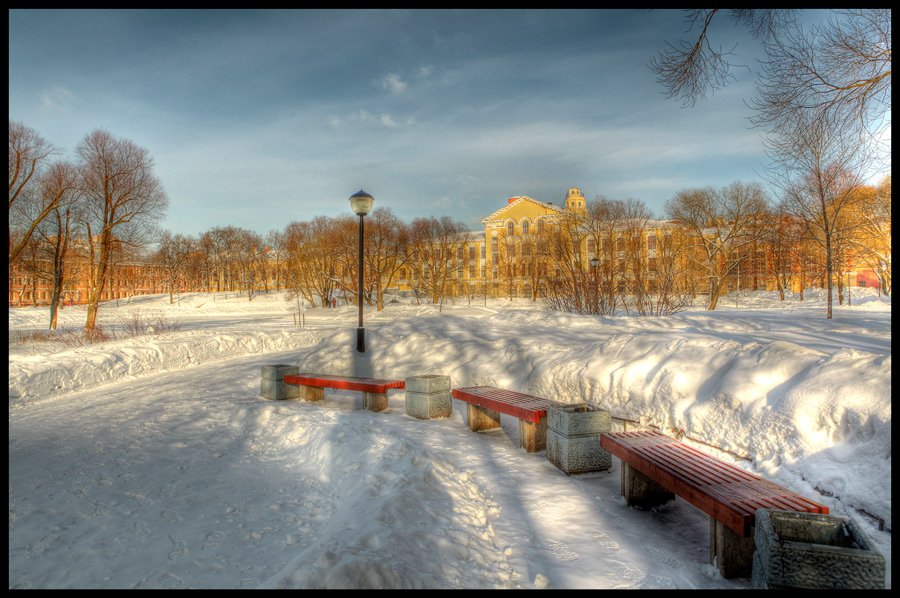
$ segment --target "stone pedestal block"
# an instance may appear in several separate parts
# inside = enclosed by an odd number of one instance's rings
[[[621,472],[621,483],[622,493],[626,500],[626,505],[642,509],[648,509],[674,499],[675,494],[623,461]]]
[[[712,517],[710,517],[710,563],[717,566],[723,578],[729,579],[740,577],[750,577],[752,569],[752,559],[755,548],[754,537],[743,537]]]
[[[427,419],[449,417],[452,413],[452,400],[450,388],[450,377],[441,375],[430,374],[418,376],[413,376],[405,378],[406,404],[406,414],[421,419]]]
[[[884,559],[864,533],[849,518],[829,515],[761,509],[756,512],[755,549],[751,580],[754,588],[864,589],[884,589],[886,568]]]
[[[299,374],[299,366],[293,366],[285,364],[272,364],[261,366],[261,386],[260,395],[269,400],[280,400],[297,398],[301,396],[300,386],[285,384],[283,380],[285,375],[295,375]]]
[[[524,448],[526,452],[532,453],[541,451],[547,449],[547,434],[548,430],[546,418],[540,418],[537,423],[528,422],[524,420],[519,419],[519,432],[520,448]]]
[[[467,402],[467,426],[472,432],[500,427],[500,413],[497,411],[477,406]]]
[[[321,387],[316,387],[303,385],[299,385],[300,392],[299,396],[306,401],[313,402],[324,400],[325,389]]]
[[[381,411],[387,408],[388,402],[387,393],[381,393],[363,392],[363,408],[375,412]]]
[[[550,462],[569,475],[610,469],[612,462],[612,455],[600,446],[600,434],[611,432],[611,418],[608,411],[599,410],[587,404],[582,403],[557,407],[552,407],[548,410],[547,423],[549,429],[546,436],[547,457]]]

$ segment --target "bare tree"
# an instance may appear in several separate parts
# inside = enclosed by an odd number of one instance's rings
[[[599,293],[596,276],[590,272],[589,262],[592,256],[582,256],[581,246],[587,235],[587,231],[581,225],[583,218],[574,214],[567,214],[555,221],[548,233],[548,256],[551,274],[548,278],[545,302],[551,309],[583,314],[599,314],[604,313],[602,301],[604,296]]]
[[[750,122],[773,131],[786,131],[795,127],[799,113],[809,113],[805,120],[825,118],[841,126],[847,135],[852,130],[869,133],[876,140],[877,133],[890,127],[891,87],[891,9],[856,9],[835,11],[827,22],[804,31],[796,19],[795,11],[779,9],[693,9],[687,11],[687,22],[700,24],[700,31],[695,40],[680,42],[654,59],[650,66],[668,97],[677,99],[687,106],[726,86],[734,78],[731,73],[734,47],[724,50],[715,47],[708,41],[713,20],[730,19],[747,28],[753,37],[761,41],[767,58],[762,62],[757,84],[757,96],[747,102],[755,110]]]
[[[269,250],[269,255],[274,269],[275,283],[276,291],[280,291],[284,275],[285,258],[286,254],[284,233],[276,230],[271,230],[268,234],[265,239],[266,244]]]
[[[168,204],[168,198],[159,179],[153,174],[153,161],[147,150],[126,139],[117,139],[104,130],[96,130],[86,136],[75,150],[82,161],[83,191],[86,203],[87,234],[91,252],[93,270],[89,292],[86,329],[95,329],[100,300],[104,289],[112,245],[117,242],[138,243],[149,232],[157,220],[161,218]]]
[[[766,210],[768,200],[759,183],[744,184],[738,181],[720,189],[690,189],[679,191],[674,198],[668,201],[665,208],[668,218],[675,220],[688,231],[695,246],[699,251],[708,282],[709,298],[708,310],[714,310],[726,279],[738,266],[740,259],[732,259],[735,255],[740,256],[742,247],[755,241],[759,228],[752,226],[758,215]]]
[[[781,35],[768,37],[765,47],[768,59],[764,62],[758,85],[759,95],[751,103],[756,112],[750,121],[776,131],[792,130],[798,122],[825,119],[829,120],[846,133],[855,130],[873,135],[890,124],[891,92],[891,9],[854,9],[835,12],[825,24],[811,26],[808,31],[798,28],[786,28]],[[802,119],[797,114],[802,112],[810,113]]]
[[[167,230],[160,235],[158,248],[153,261],[160,265],[165,275],[170,297],[170,304],[174,304],[174,293],[179,283],[185,281],[190,257],[196,248],[196,243],[192,238],[179,234],[173,234]]]
[[[862,186],[862,173],[867,166],[866,145],[860,138],[846,134],[837,123],[821,118],[813,118],[808,114],[799,114],[793,130],[770,138],[767,142],[767,151],[774,161],[770,170],[773,174],[772,180],[784,190],[787,209],[803,223],[807,233],[824,249],[824,277],[827,290],[827,319],[832,318],[832,281],[837,268],[834,246],[844,221],[842,212],[852,206],[856,191]]]
[[[77,203],[80,196],[78,188],[79,176],[75,166],[67,162],[56,162],[40,175],[39,182],[40,192],[44,198],[41,205],[55,205],[47,218],[42,219],[36,230],[42,240],[42,244],[50,265],[49,277],[51,284],[50,315],[49,329],[56,329],[58,309],[66,282],[66,277],[71,269],[68,261],[71,231],[81,214],[82,206]]]
[[[38,189],[38,175],[45,166],[49,157],[60,152],[52,145],[46,141],[32,129],[21,123],[9,120],[9,246],[8,263],[12,263],[30,240],[36,228],[59,204],[66,196],[65,192],[57,196],[47,194]]]
[[[466,230],[464,224],[453,220],[448,216],[444,216],[439,219],[434,217],[414,219],[411,224],[411,252],[410,264],[414,271],[418,282],[423,285],[435,304],[442,310],[442,306],[450,291],[451,271],[456,247],[464,243]]]
[[[890,295],[892,278],[891,267],[891,177],[887,175],[875,189],[868,190],[860,195],[857,201],[855,213],[859,221],[856,238],[862,249],[862,259],[878,275],[882,288],[886,294]]]
[[[313,306],[318,302],[323,306],[330,300],[339,281],[339,271],[340,267],[333,242],[339,236],[335,231],[337,224],[335,220],[324,216],[318,216],[310,222],[292,222],[286,227],[287,275],[287,286],[292,296],[301,296]]]
[[[654,305],[652,295],[655,290],[655,279],[649,269],[650,263],[646,246],[646,235],[649,230],[653,215],[649,208],[640,200],[633,198],[629,198],[624,201],[624,211],[620,229],[620,234],[625,241],[625,249],[624,258],[626,266],[625,283],[625,289],[630,296],[629,301],[625,302],[626,310],[633,310],[640,315],[649,315]]]
[[[384,307],[384,290],[390,287],[394,278],[407,263],[409,255],[408,247],[410,239],[410,232],[408,227],[387,207],[377,207],[368,218],[368,223],[365,228],[365,260],[373,282],[375,286],[377,311],[382,311]]]
[[[586,204],[588,218],[584,220],[583,227],[595,250],[594,255],[588,255],[587,260],[596,257],[600,260],[594,273],[598,288],[598,308],[596,313],[610,315],[614,315],[618,299],[620,283],[624,281],[624,238],[620,241],[623,224],[627,211],[626,202],[599,196]]]
[[[725,49],[714,47],[710,40],[711,25],[715,18],[725,17],[747,27],[755,39],[768,40],[775,39],[780,32],[795,24],[793,10],[774,9],[768,10],[738,9],[687,9],[685,20],[693,26],[699,24],[700,31],[696,38],[689,41],[680,40],[676,46],[667,42],[670,48],[651,61],[650,67],[665,91],[667,97],[676,99],[686,106],[692,106],[700,99],[723,88],[734,79],[732,70],[736,65],[732,63],[735,47]]]

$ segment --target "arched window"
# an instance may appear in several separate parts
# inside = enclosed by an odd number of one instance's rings
[[[542,235],[544,232],[544,219],[543,221],[542,219],[537,221],[537,234]]]
[[[511,221],[507,223],[507,235],[509,236],[513,236],[514,234],[514,223],[515,222]]]
[[[528,221],[523,221],[521,227],[522,225],[522,234],[525,235],[529,234],[529,231],[530,225]]]

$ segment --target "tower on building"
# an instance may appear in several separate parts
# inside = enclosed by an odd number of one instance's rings
[[[564,205],[566,210],[579,214],[586,214],[584,193],[579,189],[573,188],[567,191]]]

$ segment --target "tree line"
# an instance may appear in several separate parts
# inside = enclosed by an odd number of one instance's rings
[[[811,135],[797,144],[780,202],[772,202],[758,183],[680,190],[665,205],[665,221],[658,221],[640,199],[614,200],[599,196],[586,204],[585,213],[565,213],[524,234],[510,234],[504,229],[475,240],[462,223],[445,216],[402,221],[387,207],[376,208],[366,219],[363,301],[383,310],[385,291],[403,284],[417,297],[442,306],[451,296],[518,296],[519,292],[544,300],[553,309],[592,314],[663,315],[679,311],[703,294],[712,310],[730,286],[758,289],[767,277],[782,294],[796,282],[801,289],[815,283],[829,288],[828,318],[831,314],[831,285],[837,283],[839,302],[844,303],[844,269],[863,263],[878,275],[882,290],[891,292],[891,178],[886,176],[876,188],[862,185],[859,152],[840,153],[840,140]],[[87,279],[87,329],[93,329],[105,288],[134,293],[144,277],[155,276],[173,301],[175,291],[237,291],[252,300],[256,293],[282,289],[316,307],[336,299],[356,303],[358,291],[357,217],[346,215],[293,222],[264,236],[235,226],[215,227],[196,237],[170,233],[157,227],[169,202],[146,150],[101,130],[90,133],[76,148],[76,161],[54,160],[59,151],[26,126],[10,120],[10,177],[9,264],[20,263],[31,273],[31,281],[45,280],[50,288],[51,329],[55,328],[62,291],[76,278]]]

